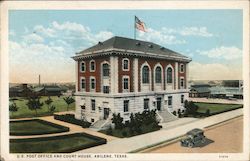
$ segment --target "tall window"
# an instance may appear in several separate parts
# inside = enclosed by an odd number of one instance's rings
[[[180,64],[180,72],[182,72],[183,74],[184,70],[184,65],[182,64]]]
[[[144,66],[142,69],[142,83],[149,83],[149,67],[148,66]]]
[[[128,71],[129,69],[129,60],[125,58],[123,60],[123,70]]]
[[[181,95],[181,103],[184,103],[184,95]]]
[[[95,78],[91,78],[91,83],[90,81],[91,85],[91,88],[92,90],[95,89]]]
[[[181,78],[180,81],[180,87],[183,88],[184,88],[184,78]]]
[[[144,101],[144,110],[149,110],[149,98],[145,98]]]
[[[129,78],[123,78],[123,88],[124,90],[128,90],[129,88]]]
[[[90,70],[91,72],[95,71],[95,62],[96,61],[92,60],[90,62]]]
[[[85,72],[85,62],[83,60],[80,64],[80,70],[81,72]]]
[[[85,78],[81,78],[81,89],[84,90],[85,90],[86,87],[86,83]]]
[[[167,68],[167,83],[172,83],[173,82],[172,73],[172,68],[168,67],[170,68]]]
[[[129,110],[129,100],[124,100],[124,112],[128,112]]]
[[[102,71],[103,69],[102,73],[103,71],[103,76],[109,76],[109,64],[106,63],[102,65]]]
[[[158,67],[160,66],[156,67],[155,72],[155,83],[161,83],[162,81],[162,72],[160,67]]]
[[[95,111],[95,100],[93,99],[91,99],[91,107],[92,111]]]
[[[168,99],[168,106],[171,107],[172,105],[172,96],[169,96]]]

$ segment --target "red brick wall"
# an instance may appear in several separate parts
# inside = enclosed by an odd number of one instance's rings
[[[90,72],[90,68],[89,63],[92,59],[86,59],[82,60],[85,61],[85,72],[82,73],[80,70],[80,65],[81,61],[78,61],[78,91],[80,91],[80,85],[81,81],[80,78],[81,76],[85,77],[86,87],[86,92],[89,92],[90,90],[90,76],[94,76],[96,80],[96,92],[101,92],[101,63],[104,61],[110,62],[110,58],[108,57],[96,57],[95,59],[94,57],[95,63],[95,72]]]
[[[134,92],[133,81],[133,59],[134,58],[130,57],[119,56],[118,59],[118,93],[122,93],[123,88],[123,84],[122,77],[125,75],[129,76],[130,86],[129,88],[130,92]],[[123,71],[122,61],[124,58],[128,58],[129,60],[129,71]]]

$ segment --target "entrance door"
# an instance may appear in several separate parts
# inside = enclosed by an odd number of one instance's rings
[[[162,101],[161,102],[162,98],[160,97],[158,97],[156,102],[157,104],[157,110],[160,111],[161,111],[161,107]]]
[[[108,118],[109,114],[109,108],[104,108],[104,119],[106,120]]]

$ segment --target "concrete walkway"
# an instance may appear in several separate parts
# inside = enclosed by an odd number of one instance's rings
[[[64,126],[69,127],[70,131],[68,132],[59,133],[53,134],[37,135],[25,136],[10,136],[11,140],[13,137],[13,139],[30,138],[46,137],[51,136],[57,136],[64,135],[68,134],[79,133],[83,132],[88,134],[97,136],[103,138],[107,139],[107,141],[111,141],[119,138],[107,135],[104,134],[96,131],[93,131],[87,128],[83,128],[80,126],[57,120],[55,120],[53,116],[46,116],[44,117],[37,117],[37,119],[39,119],[43,120],[57,124]],[[23,119],[14,119],[17,120],[21,120],[34,119],[32,118],[27,118]]]
[[[226,99],[212,98],[195,98],[189,97],[189,101],[198,102],[210,103],[214,103],[229,104],[243,104],[243,100],[242,99],[230,100]]]
[[[176,120],[169,122],[164,123],[160,123],[160,124],[162,127],[161,131],[162,130],[171,129],[179,126],[182,125],[188,124],[195,121],[199,120],[199,118],[192,118],[186,117],[188,118],[179,118]]]
[[[174,128],[162,130],[157,131],[137,136],[129,138],[113,140],[104,145],[99,146],[83,150],[76,152],[77,153],[124,153],[133,152],[147,148],[164,142],[169,141],[178,137],[185,135],[186,132],[191,130],[195,128],[199,128],[203,129],[203,128],[217,124],[225,121],[242,115],[243,114],[243,110],[241,109],[240,109],[232,111],[216,115],[202,119],[197,120],[192,122],[188,124],[178,126]]]

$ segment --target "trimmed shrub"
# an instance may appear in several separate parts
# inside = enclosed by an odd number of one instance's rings
[[[84,128],[86,128],[90,127],[91,123],[90,123],[86,121],[76,119],[74,115],[72,114],[58,115],[54,114],[54,119],[70,123],[81,126]]]

